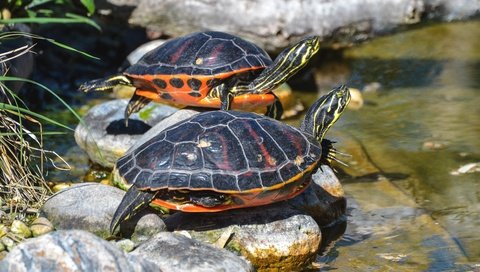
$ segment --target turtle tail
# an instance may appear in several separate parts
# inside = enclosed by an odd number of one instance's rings
[[[115,213],[112,219],[110,226],[110,233],[113,234],[120,223],[131,218],[133,216],[140,211],[150,204],[156,194],[154,192],[142,191],[138,190],[135,186],[131,186],[124,196]]]
[[[112,77],[93,80],[85,83],[80,86],[79,90],[83,92],[98,91],[108,91],[112,90],[115,86],[120,85],[132,86],[131,82],[126,76],[122,75],[117,75]]]

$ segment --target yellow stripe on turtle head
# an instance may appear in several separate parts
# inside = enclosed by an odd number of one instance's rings
[[[306,132],[313,135],[319,142],[321,142],[329,128],[335,123],[344,111],[350,100],[350,93],[348,88],[344,85],[334,89],[316,101],[309,109],[302,124],[301,129]]]

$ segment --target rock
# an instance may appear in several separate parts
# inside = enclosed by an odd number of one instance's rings
[[[115,245],[121,249],[126,252],[130,252],[135,248],[135,244],[132,240],[128,239],[122,239],[120,240],[115,242]]]
[[[350,93],[351,97],[351,100],[347,107],[352,110],[357,110],[361,108],[363,106],[364,102],[362,93],[358,89],[354,88],[349,88]]]
[[[130,24],[146,27],[150,32],[157,32],[164,35],[178,36],[193,32],[207,29],[227,32],[239,35],[252,41],[268,51],[277,52],[304,36],[319,35],[323,40],[322,46],[329,47],[349,46],[353,43],[357,43],[375,36],[406,29],[408,25],[412,25],[431,20],[437,21],[441,20],[446,21],[466,19],[479,13],[480,5],[479,1],[470,1],[464,0],[459,3],[446,0],[404,0],[376,1],[354,0],[349,1],[311,0],[300,1],[278,0],[253,1],[245,0],[228,0],[216,1],[213,6],[211,1],[203,0],[184,1],[168,0],[161,1],[153,0],[127,1],[113,0],[103,0],[97,5],[102,5],[104,9],[115,10],[127,7],[132,11],[128,18]],[[110,12],[116,16],[119,12]],[[122,18],[127,21],[127,16]]]
[[[326,165],[321,165],[318,171],[312,175],[312,182],[305,192],[294,198],[288,201],[290,206],[298,210],[305,212],[312,217],[313,217],[318,224],[323,227],[331,224],[335,222],[340,218],[345,215],[346,209],[346,199],[344,195],[343,187],[330,166]]]
[[[158,271],[159,269],[153,263],[141,258],[137,258],[131,263],[132,259],[128,258],[125,253],[108,242],[88,232],[77,230],[71,230],[69,231],[57,231],[36,238],[30,239],[20,244],[11,251],[0,263],[0,271],[109,271]]]
[[[153,103],[137,113],[130,116],[128,127],[125,127],[124,113],[128,100],[122,100],[109,101],[96,106],[89,110],[84,117],[84,121],[79,124],[75,131],[75,140],[80,147],[85,150],[92,161],[106,167],[112,167],[117,159],[124,154],[129,147],[144,133],[154,125],[166,117],[174,113],[177,109],[172,107]]]
[[[47,218],[43,217],[39,217],[33,221],[30,227],[33,237],[37,237],[39,236],[53,231],[54,229],[53,225]]]
[[[190,271],[194,272],[209,271],[254,271],[249,263],[243,259],[228,251],[223,249],[219,249],[205,243],[191,239],[179,234],[164,232],[158,234],[147,242],[141,245],[129,254],[135,256],[141,256],[155,263],[162,271]]]
[[[250,261],[257,270],[265,270],[293,271],[303,269],[314,260],[320,244],[321,236],[320,230],[313,218],[297,210],[291,208],[287,202],[280,202],[271,205],[227,211],[219,213],[198,214],[192,213],[176,213],[165,219],[168,229],[187,230],[193,238],[215,244],[227,231],[233,233],[225,246],[228,249],[239,253]]]
[[[15,241],[12,239],[6,236],[5,236],[1,238],[0,241],[4,246],[7,250],[7,251],[11,251],[14,247],[15,245]],[[0,270],[1,272],[1,268]]]
[[[117,188],[110,186],[94,183],[83,183],[71,187],[57,193],[48,199],[41,209],[42,214],[50,220],[56,229],[79,229],[88,231],[105,238],[110,236],[109,226],[114,213],[118,206],[125,192]],[[152,235],[166,228],[163,222],[156,214],[148,215],[151,213],[147,208],[144,212],[140,213],[127,223],[122,225],[122,231],[132,235],[136,229],[141,230],[138,236]],[[148,227],[148,231],[143,230]],[[146,214],[147,218],[143,219]]]
[[[14,220],[10,228],[10,231],[14,234],[20,237],[24,238],[28,238],[32,236],[32,233],[26,224],[19,220]]]

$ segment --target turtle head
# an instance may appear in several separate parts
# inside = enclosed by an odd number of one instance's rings
[[[301,129],[305,132],[312,135],[321,143],[327,131],[338,119],[346,108],[350,100],[350,93],[348,87],[344,85],[341,85],[320,98],[311,106],[306,114],[301,126]]]
[[[292,67],[289,69],[285,69],[292,71],[291,75],[301,68],[305,66],[310,60],[318,51],[320,47],[320,38],[317,36],[311,36],[302,40],[295,44],[291,47],[283,51],[276,60],[287,60],[286,63]]]

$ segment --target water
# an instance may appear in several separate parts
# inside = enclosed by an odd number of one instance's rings
[[[372,162],[385,173],[402,173],[406,177],[392,181],[399,188],[444,229],[472,263],[480,263],[480,233],[478,229],[480,222],[480,172],[455,175],[451,172],[468,163],[480,162],[480,21],[464,23],[440,24],[377,39],[363,45],[348,50],[345,54],[350,72],[347,76],[350,85],[361,89],[370,82],[379,82],[382,86],[377,92],[364,93],[365,105],[359,110],[346,112],[334,129],[350,134],[360,142]],[[356,198],[366,198],[365,203],[371,204],[374,198],[368,199],[370,185],[364,184],[359,185],[346,180],[346,191]],[[433,255],[423,269],[432,269],[432,262],[440,270],[449,269],[454,260],[442,263],[441,255]],[[415,254],[415,248],[421,252],[422,246],[410,244],[408,254]],[[364,245],[374,247],[375,243],[366,239]],[[429,243],[423,238],[423,251]],[[405,228],[413,228],[411,234],[418,225],[413,224]],[[346,252],[349,246],[340,244]]]

